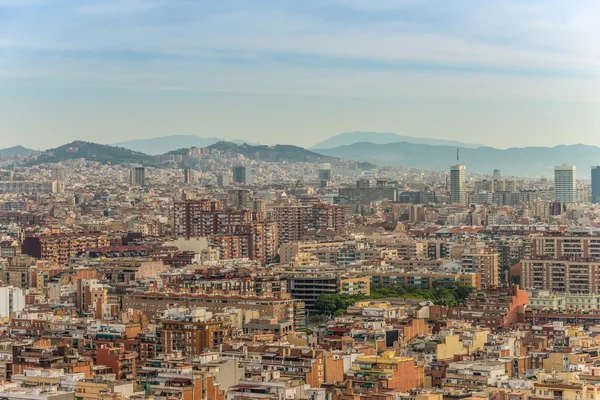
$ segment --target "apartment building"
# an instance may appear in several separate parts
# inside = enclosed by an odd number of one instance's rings
[[[220,260],[246,258],[264,263],[268,263],[272,261],[277,253],[277,249],[279,233],[278,227],[276,223],[254,222],[254,223],[234,225],[229,227],[227,234],[211,235],[207,237],[209,244],[218,250]]]
[[[427,242],[423,241],[401,241],[403,242],[396,243],[390,246],[397,250],[397,257],[408,260],[422,260],[428,258],[428,246]]]
[[[220,260],[247,258],[265,263],[271,262],[277,253],[279,232],[277,224],[262,222],[264,215],[260,212],[253,212],[247,209],[223,209],[223,202],[207,200],[189,200],[184,202],[177,202],[174,206],[174,229],[177,236],[186,238],[195,237],[206,237],[209,244],[218,250]]]
[[[370,204],[370,203],[384,200],[395,201],[397,200],[397,191],[395,187],[388,184],[388,182],[384,179],[378,179],[375,186],[373,187],[368,179],[360,179],[357,182],[355,187],[345,188],[339,188],[339,195],[333,200],[338,204]]]
[[[465,271],[477,273],[481,276],[481,287],[486,288],[493,288],[499,286],[499,254],[491,249],[486,249],[479,252],[467,252],[462,254],[461,262]]]
[[[174,205],[174,231],[177,236],[186,238],[195,237],[205,237],[210,235],[227,234],[230,227],[241,224],[246,224],[253,221],[252,211],[245,209],[236,210],[232,209],[224,209],[222,201],[204,200],[188,200],[183,202],[176,202]]]
[[[481,276],[477,273],[450,273],[422,271],[407,272],[402,271],[390,272],[369,273],[371,280],[371,288],[392,288],[406,285],[417,286],[424,289],[431,289],[444,286],[459,285],[473,287],[477,289],[481,289]]]
[[[518,285],[514,285],[507,289],[502,288],[488,289],[471,293],[467,299],[465,307],[458,311],[458,316],[473,325],[491,329],[493,331],[509,329],[524,320],[525,307],[528,303],[529,299],[526,291],[521,289]]]
[[[343,380],[343,360],[341,356],[319,349],[304,347],[286,347],[266,344],[268,345],[253,345],[234,348],[224,345],[221,353],[224,358],[235,358],[246,367],[246,379],[260,378],[265,371],[277,371],[282,378],[302,379],[309,387],[319,387],[324,383],[330,383]]]
[[[346,211],[344,207],[335,205],[317,203],[312,205],[296,204],[291,204],[275,207],[274,212],[274,217],[279,227],[279,240],[280,244],[300,241],[306,231],[310,229],[317,230],[331,230],[335,232],[341,232],[345,225]]]
[[[450,362],[446,370],[446,375],[443,381],[442,387],[448,390],[467,390],[473,392],[486,391],[489,386],[496,386],[499,381],[508,380],[508,375],[505,370],[505,362],[497,360],[490,360],[488,361],[466,361]]]
[[[120,347],[107,346],[96,349],[96,360],[99,365],[104,365],[111,368],[113,373],[116,375],[117,379],[133,379],[136,375],[136,361],[137,355],[135,352],[127,351]]]
[[[531,289],[538,289],[561,293],[596,294],[600,293],[600,261],[596,261],[588,258],[580,259],[557,259],[549,258],[547,259],[534,259],[521,261],[521,284],[524,288]]]
[[[111,246],[110,236],[104,234],[88,233],[81,234],[69,234],[51,235],[29,236],[25,238],[22,247],[22,253],[40,259],[48,260],[51,262],[66,265],[72,257],[91,248],[106,248]]]
[[[0,181],[0,194],[10,193],[8,194],[33,193],[42,193],[46,194],[53,193],[60,193],[64,192],[64,182],[60,181]]]
[[[21,254],[21,247],[19,243],[15,240],[5,240],[0,242],[0,258],[4,258],[9,259],[13,257]]]
[[[150,358],[139,370],[138,376],[146,393],[150,396],[157,399],[166,398],[174,400],[224,400],[226,396],[224,392],[215,381],[213,373],[194,371],[192,364],[188,362],[186,358],[181,357],[180,353],[169,353],[160,357]]]
[[[203,353],[206,349],[217,348],[228,336],[228,329],[223,320],[216,320],[212,318],[213,314],[202,308],[171,308],[166,311],[161,321],[161,329],[162,351],[166,354],[170,354],[180,350],[184,356],[198,356]]]
[[[282,273],[282,278],[288,279],[288,284],[289,290],[293,298],[305,303],[307,311],[316,311],[315,302],[320,295],[327,294],[342,294],[355,295],[357,294],[370,295],[370,278],[367,276],[351,276],[341,273],[341,271],[326,271],[320,268],[307,268],[305,269],[295,269]]]
[[[2,281],[4,284],[24,289],[29,289],[31,285],[31,278],[32,276],[31,269],[36,265],[37,261],[35,258],[25,255],[21,255],[12,258],[9,263],[2,272]]]
[[[335,257],[337,260],[337,248],[338,248],[345,243],[343,241],[325,242],[319,242],[311,243],[295,241],[296,242],[286,242],[281,244],[279,248],[280,260],[280,264],[286,264],[291,262],[300,253],[318,253],[319,251],[323,251],[331,249],[336,250]]]
[[[600,237],[596,236],[536,236],[528,238],[531,242],[531,258],[546,257],[551,257],[555,258],[564,257],[574,257],[585,258],[589,257],[600,258]]]
[[[415,359],[408,357],[396,357],[393,352],[387,351],[379,356],[374,355],[368,356],[359,356],[353,364],[351,371],[347,374],[352,380],[355,387],[367,389],[374,386],[386,389],[391,389],[401,392],[408,392],[414,389],[423,387],[424,383],[424,371],[423,364],[417,363]]]
[[[208,294],[198,294],[167,292],[137,292],[123,296],[123,309],[130,308],[146,312],[149,318],[155,317],[174,304],[187,308],[196,307],[205,307],[209,312],[220,313],[231,306],[245,311],[249,310],[256,311],[261,318],[273,318],[290,321],[294,319],[294,301],[284,294],[279,297],[269,296],[214,295]]]

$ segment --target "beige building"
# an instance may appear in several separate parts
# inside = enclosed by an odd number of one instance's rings
[[[485,249],[477,252],[471,252],[463,253],[462,258],[462,266],[466,271],[478,273],[481,277],[481,288],[493,288],[499,286],[499,254],[492,250]]]
[[[285,264],[292,262],[298,253],[311,253],[325,251],[330,249],[335,251],[335,256],[337,259],[337,249],[345,243],[342,241],[310,243],[303,243],[296,241],[294,242],[282,243],[279,248],[280,259],[280,263]],[[281,227],[280,229],[280,237],[281,235]]]
[[[294,319],[294,300],[286,298],[282,295],[281,298],[275,297],[244,296],[238,295],[234,295],[236,296],[163,292],[136,292],[123,297],[123,309],[129,309],[130,308],[145,311],[151,318],[156,316],[166,309],[176,304],[182,307],[192,308],[197,307],[205,307],[208,311],[216,313],[224,312],[227,308],[233,307],[243,310],[241,311],[252,310],[257,311],[260,318],[273,318],[290,321]]]

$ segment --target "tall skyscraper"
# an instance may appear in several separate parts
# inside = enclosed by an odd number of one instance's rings
[[[493,174],[493,180],[498,181],[501,179],[501,171],[497,169],[494,169]]]
[[[591,169],[591,199],[592,203],[600,203],[600,166],[593,166]]]
[[[193,183],[193,170],[189,168],[185,168],[187,169],[184,169],[184,182],[185,184],[189,184]]]
[[[51,177],[53,181],[59,181],[66,182],[67,178],[68,172],[67,168],[61,165],[57,165],[59,166],[54,166],[51,170]]]
[[[232,170],[233,176],[233,182],[235,183],[239,183],[248,184],[252,183],[252,179],[251,168],[248,166],[242,165],[238,165],[240,166],[234,166]]]
[[[144,186],[145,184],[145,168],[142,166],[136,166],[130,169],[130,184],[133,186]]]
[[[467,205],[467,198],[465,181],[466,171],[466,164],[457,164],[452,166],[451,165],[450,178],[451,204],[456,204]]]
[[[227,204],[228,207],[232,207],[238,209],[244,209],[249,208],[248,206],[250,202],[250,194],[249,190],[245,189],[231,189],[228,191]]]
[[[222,173],[224,174],[219,174],[217,177],[217,186],[221,187],[225,187],[230,185],[230,177],[228,173]]]
[[[555,167],[555,180],[554,184],[555,188],[555,200],[564,203],[572,203],[576,202],[576,167],[564,163],[563,165]]]
[[[324,163],[319,165],[319,180],[322,181],[328,181],[332,180],[332,171],[331,164],[329,163]]]

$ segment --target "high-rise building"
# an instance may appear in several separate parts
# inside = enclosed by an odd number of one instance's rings
[[[493,180],[498,181],[501,179],[501,171],[497,169],[496,168],[493,172]]]
[[[591,199],[592,203],[600,203],[600,166],[593,166],[591,169]]]
[[[319,165],[319,180],[322,181],[328,181],[332,180],[332,171],[331,164],[329,163],[324,163]]]
[[[250,198],[250,194],[249,190],[245,189],[231,189],[228,191],[227,204],[229,206],[238,209],[249,208]]]
[[[481,277],[481,284],[483,288],[490,288],[497,287],[499,283],[499,253],[493,250],[483,250],[475,253],[468,252],[463,254],[461,262],[464,271],[469,272],[479,273]]]
[[[489,180],[485,179],[480,181],[476,181],[474,185],[474,192],[477,193],[483,192],[492,193],[495,191],[495,180]]]
[[[64,182],[60,181],[0,181],[0,194],[7,193],[19,194],[20,193],[59,193],[64,192]]]
[[[230,185],[230,177],[228,173],[222,173],[224,174],[219,174],[217,177],[217,186],[222,187],[226,187]]]
[[[338,192],[338,196],[334,198],[334,202],[338,204],[369,204],[372,202],[386,200],[393,201],[397,201],[397,191],[395,187],[387,183],[384,179],[378,180],[378,181],[375,187],[371,187],[370,180],[362,178],[357,181],[356,187],[344,188],[346,187],[339,188]]]
[[[219,259],[223,260],[228,259],[247,258],[265,263],[272,261],[277,253],[278,237],[278,228],[276,223],[262,222],[263,218],[262,213],[244,209],[237,210],[231,209],[225,209],[221,201],[205,199],[201,200],[190,200],[182,202],[174,202],[174,230],[177,236],[186,238],[203,237],[207,239],[208,244],[216,248],[219,252]]]
[[[252,179],[251,168],[248,166],[242,165],[238,165],[240,166],[234,166],[232,170],[233,176],[233,182],[236,183],[248,184],[252,183]]]
[[[300,241],[304,233],[309,229],[320,230],[331,230],[335,232],[339,232],[343,230],[345,226],[345,216],[346,211],[343,206],[318,203],[310,205],[287,205],[275,207],[274,216],[279,228],[279,237],[280,243],[286,243]]]
[[[192,184],[193,182],[193,170],[189,168],[185,168],[187,169],[184,169],[184,183],[187,184]]]
[[[252,222],[252,213],[248,210],[225,210],[221,201],[203,200],[191,200],[174,203],[174,228],[175,232],[178,237],[204,237],[210,235],[227,233],[229,226]]]
[[[15,176],[15,175],[14,171],[10,170],[0,170],[0,182],[11,182],[14,180]]]
[[[452,166],[451,165],[450,178],[451,204],[456,204],[467,205],[467,198],[465,182],[466,170],[466,164],[457,164]]]
[[[565,203],[574,203],[576,200],[576,167],[566,164],[555,167],[555,180],[554,184],[555,188],[555,200]]]
[[[51,170],[51,176],[53,181],[59,181],[66,182],[67,178],[68,172],[67,168],[61,165],[57,165],[59,166],[54,166]]]
[[[145,168],[142,166],[136,166],[130,169],[130,184],[133,186],[144,186],[145,184]]]

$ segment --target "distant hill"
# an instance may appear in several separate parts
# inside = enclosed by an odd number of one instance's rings
[[[423,138],[405,136],[394,133],[366,132],[357,131],[341,133],[333,136],[309,148],[314,150],[319,149],[328,149],[343,146],[350,145],[361,142],[368,142],[378,144],[385,144],[398,142],[402,142],[418,144],[459,146],[467,148],[476,148],[484,146],[477,144],[472,144],[443,139]]]
[[[153,155],[164,154],[177,149],[196,147],[198,148],[207,147],[220,141],[221,139],[214,137],[203,138],[195,135],[171,135],[146,139],[132,140],[115,143],[114,146],[117,146],[143,153]],[[231,142],[238,144],[248,143],[241,140],[234,140]]]
[[[116,164],[133,163],[145,165],[155,165],[156,163],[152,157],[146,154],[129,150],[124,148],[82,141],[75,141],[59,147],[42,152],[32,164],[52,163],[75,159],[83,158],[90,161],[97,161],[104,164]]]
[[[0,156],[28,156],[36,153],[36,151],[19,145],[17,146],[10,147],[8,148],[0,149]]]
[[[460,162],[467,165],[467,172],[492,174],[493,169],[500,169],[504,175],[531,177],[553,177],[554,171],[554,166],[566,163],[577,166],[577,178],[590,178],[590,166],[600,164],[600,147],[577,144],[568,146],[511,148],[503,150],[489,147],[471,148],[460,148]],[[449,170],[450,165],[456,164],[456,146],[436,146],[403,142],[387,144],[378,144],[362,142],[330,149],[317,151],[322,154],[347,159],[368,161],[380,165],[393,165],[428,169]]]
[[[326,156],[304,149],[304,148],[291,145],[275,145],[273,146],[259,145],[237,144],[230,142],[221,141],[210,146],[209,148],[227,152],[241,154],[250,159],[259,160],[267,162],[281,162],[285,161],[296,162],[334,162],[338,160],[334,157]]]

